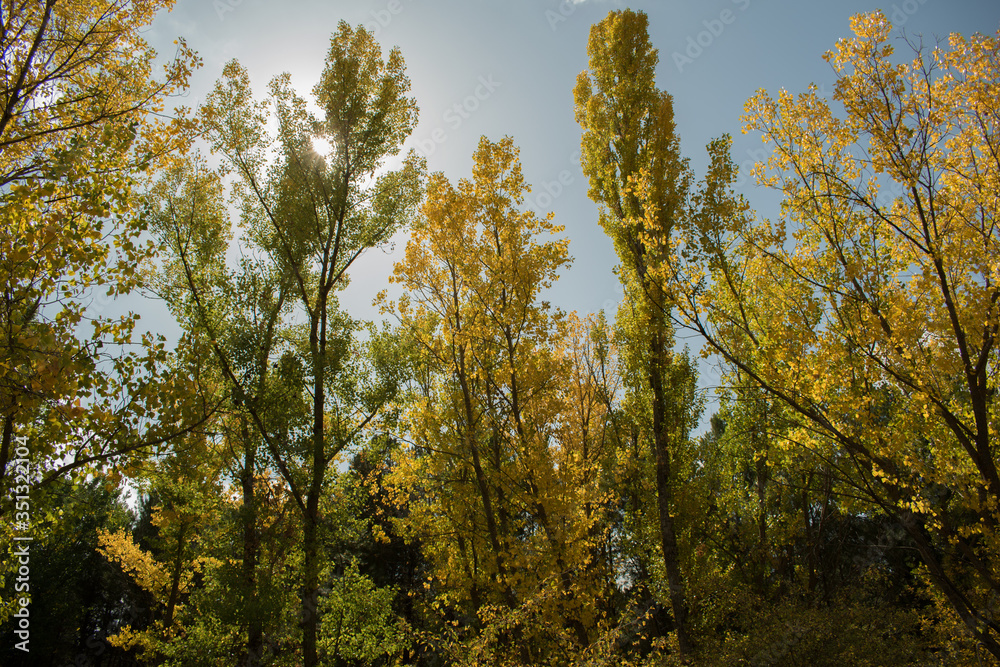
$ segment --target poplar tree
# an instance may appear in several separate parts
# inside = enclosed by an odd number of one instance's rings
[[[656,486],[660,544],[680,653],[687,656],[693,651],[677,533],[674,499],[678,483],[676,460],[696,419],[697,405],[694,394],[694,370],[685,356],[674,351],[674,335],[666,289],[657,268],[666,260],[674,228],[686,210],[692,177],[687,161],[682,158],[674,121],[671,96],[655,87],[654,77],[658,53],[649,43],[646,14],[627,10],[614,12],[592,27],[588,43],[589,69],[579,75],[575,89],[576,118],[582,128],[582,167],[590,182],[589,196],[600,205],[600,225],[612,240],[620,261],[618,271],[625,295],[617,321],[626,339],[621,354],[630,371],[628,377],[644,409],[648,407],[649,441],[656,464]]]
[[[334,459],[371,425],[393,393],[396,370],[376,359],[370,365],[354,335],[358,325],[338,307],[337,292],[347,286],[349,269],[368,250],[383,245],[408,222],[422,191],[423,163],[411,153],[399,169],[384,171],[385,160],[396,154],[416,123],[417,112],[400,52],[394,48],[385,59],[371,33],[342,22],[332,38],[322,77],[312,92],[323,116],[314,117],[286,74],[273,78],[267,102],[254,99],[247,72],[235,61],[230,63],[199,115],[213,149],[222,156],[224,172],[232,175],[244,233],[246,281],[262,275],[253,293],[260,297],[254,307],[261,312],[248,323],[259,328],[245,336],[245,346],[227,332],[225,303],[198,282],[192,246],[185,242],[183,220],[175,220],[175,252],[192,298],[191,309],[213,350],[234,402],[244,408],[285,483],[302,520],[303,565],[301,595],[302,656],[305,666],[317,665],[324,516],[322,506]],[[258,292],[261,285],[275,277],[272,296]],[[284,338],[276,345],[273,333],[280,330]],[[271,358],[253,358],[266,348]],[[276,129],[273,136],[267,123],[273,119]]]

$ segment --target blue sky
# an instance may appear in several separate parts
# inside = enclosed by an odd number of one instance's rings
[[[620,297],[611,242],[602,233],[578,162],[580,130],[573,117],[572,90],[577,74],[587,66],[586,43],[590,27],[613,9],[630,8],[648,13],[651,43],[660,50],[657,85],[672,94],[682,147],[700,179],[707,142],[725,132],[734,135],[734,160],[748,167],[762,147],[758,136],[742,135],[740,118],[745,102],[757,89],[802,91],[812,82],[831,95],[834,76],[821,55],[849,32],[849,16],[882,8],[898,28],[930,45],[952,33],[996,33],[1000,25],[1000,3],[995,0],[826,0],[687,0],[632,2],[621,0],[363,0],[358,2],[310,0],[178,0],[174,10],[159,17],[146,38],[166,56],[174,38],[182,35],[204,60],[185,103],[192,106],[204,99],[227,61],[236,57],[249,71],[259,96],[271,77],[287,70],[299,92],[307,93],[319,78],[330,37],[340,19],[372,29],[385,49],[400,47],[420,110],[420,122],[408,144],[426,153],[431,171],[444,171],[453,181],[471,174],[471,156],[481,134],[495,140],[509,134],[519,147],[526,180],[533,185],[532,201],[541,212],[554,211],[556,222],[565,226],[574,263],[552,290],[550,301],[565,310],[613,312]],[[375,250],[360,261],[342,301],[354,317],[375,318],[371,300],[385,285],[395,255]],[[747,182],[742,189],[755,209],[774,216],[777,198]],[[406,238],[399,238],[394,252],[399,255]]]

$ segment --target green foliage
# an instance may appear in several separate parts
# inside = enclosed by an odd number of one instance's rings
[[[339,664],[344,661],[365,665],[377,664],[383,659],[400,654],[410,642],[405,623],[395,617],[393,605],[396,592],[389,588],[377,588],[368,576],[359,573],[357,560],[352,560],[340,574],[328,574],[329,590],[323,597],[324,632],[319,649],[329,657],[329,664]]]
[[[314,117],[285,74],[271,80],[267,102],[254,101],[247,72],[235,61],[229,64],[198,116],[213,150],[220,154],[224,165],[218,173],[206,169],[196,160],[181,161],[164,178],[151,198],[156,229],[171,252],[162,281],[163,292],[190,329],[192,341],[210,350],[220,391],[228,396],[241,427],[243,519],[243,577],[253,600],[260,546],[252,479],[256,479],[258,448],[283,482],[301,520],[301,651],[306,666],[319,664],[318,633],[325,608],[322,598],[323,542],[332,535],[326,499],[332,491],[330,470],[341,454],[359,443],[393,398],[400,379],[391,345],[376,335],[364,342],[356,338],[360,325],[339,308],[336,293],[348,284],[348,270],[365,251],[386,243],[411,218],[422,189],[424,164],[411,152],[400,169],[375,174],[398,150],[416,122],[416,108],[398,49],[384,59],[370,32],[341,23],[332,37],[324,73],[312,93],[323,117]],[[222,204],[222,176],[234,176],[233,200],[240,212],[242,262],[237,272],[223,266],[218,245],[230,240],[228,213]],[[247,657],[253,663],[262,643],[262,626],[248,620]],[[327,155],[316,152],[320,139],[333,148]]]

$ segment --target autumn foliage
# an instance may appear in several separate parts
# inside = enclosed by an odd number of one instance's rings
[[[259,97],[245,68],[233,60],[203,103],[162,116],[199,61],[182,43],[161,76],[140,33],[168,2],[63,2],[3,3],[0,141],[0,514],[19,517],[15,497],[30,495],[34,515],[31,591],[16,590],[18,522],[3,524],[0,623],[9,637],[20,596],[30,594],[38,652],[60,665],[90,646],[112,665],[820,665],[979,664],[1000,659],[1000,481],[996,461],[1000,249],[996,228],[1000,182],[1000,36],[952,35],[946,44],[897,53],[881,11],[851,18],[852,33],[824,56],[838,77],[834,95],[760,91],[745,104],[744,128],[773,150],[753,171],[758,185],[781,194],[781,210],[769,220],[734,190],[738,175],[725,134],[708,144],[706,173],[697,175],[682,150],[672,96],[655,85],[658,56],[643,12],[613,11],[592,29],[573,95],[595,224],[614,246],[624,300],[616,313],[577,314],[550,302],[549,289],[571,265],[570,242],[555,215],[530,211],[519,150],[513,137],[481,138],[467,179],[431,172],[415,153],[400,154],[419,114],[400,50],[383,51],[370,32],[341,23],[333,34],[320,82],[306,97],[282,74]],[[370,288],[384,321],[358,322],[337,300],[359,257],[402,238],[389,285]],[[137,333],[136,316],[107,316],[101,304],[139,290],[161,299],[183,332],[175,342]],[[717,411],[708,416],[696,358],[678,343],[680,332],[723,372]],[[4,645],[3,664],[36,664]]]

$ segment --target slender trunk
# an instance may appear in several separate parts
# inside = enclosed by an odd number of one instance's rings
[[[827,568],[823,563],[820,551],[824,535],[824,531],[830,511],[830,502],[832,494],[832,471],[827,468],[824,472],[823,500],[818,522],[815,527],[816,559],[819,570],[818,581],[822,584],[824,601],[828,601],[830,594],[830,585]],[[838,551],[836,563],[841,559]]]
[[[458,547],[461,558],[464,571],[471,584],[470,598],[474,609],[478,610],[482,603],[478,583],[478,568],[475,563],[476,557],[474,544],[473,542],[472,553],[473,565],[470,566],[467,545],[463,535],[459,532],[457,536]]]
[[[172,624],[174,612],[179,596],[179,587],[181,576],[185,534],[187,525],[183,523],[179,530],[177,541],[177,545],[174,557],[171,585],[165,616],[165,627],[169,628]]]
[[[680,571],[679,558],[674,521],[671,511],[673,502],[672,492],[669,426],[666,411],[666,390],[663,384],[665,366],[664,359],[665,352],[661,330],[652,335],[649,376],[653,397],[653,442],[656,465],[656,482],[661,546],[668,583],[671,605],[678,638],[679,651],[683,658],[692,654],[693,648],[688,629],[688,609],[686,603],[683,581]]]
[[[541,525],[555,555],[556,568],[560,575],[560,582],[567,601],[567,606],[571,608],[575,607],[577,596],[574,590],[572,576],[563,556],[563,543],[552,529],[547,513],[538,493],[537,486],[532,482],[530,486],[534,497],[535,513],[537,519]],[[565,618],[566,626],[573,630],[580,645],[586,647],[590,645],[590,639],[586,627],[577,615],[570,615]]]
[[[303,542],[304,550],[304,577],[301,597],[303,633],[303,664],[307,667],[316,667],[319,661],[317,647],[318,626],[319,618],[318,602],[319,580],[318,555],[318,534],[316,522],[312,517],[316,504],[311,496],[308,503],[309,511],[305,521]]]
[[[814,524],[810,517],[810,505],[808,489],[812,478],[811,472],[804,480],[800,499],[804,531],[806,536],[807,550],[807,590],[810,594],[814,594],[818,579],[817,569],[819,537],[814,529]]]
[[[505,496],[503,485],[497,485],[496,490],[497,495],[496,500],[497,511],[499,520],[498,530],[500,534],[506,538],[512,533],[510,515],[507,509],[507,500]],[[494,427],[491,435],[490,452],[493,462],[494,469],[498,471],[503,470],[502,465],[501,440],[496,428]],[[492,411],[493,407],[488,407]]]
[[[758,502],[758,544],[759,556],[757,566],[757,587],[759,591],[764,592],[767,568],[770,552],[767,535],[766,495],[767,467],[766,460],[758,454],[756,465],[756,491]]]
[[[553,530],[548,519],[546,510],[533,475],[529,469],[528,476],[529,488],[533,497],[536,517],[541,525],[555,555],[556,568],[560,575],[560,581],[569,606],[573,605],[576,597],[573,588],[571,575],[563,557],[563,543]],[[521,415],[523,407],[520,401],[519,383],[516,371],[517,365],[513,334],[509,331],[504,331],[510,368],[511,412],[514,419],[517,434],[521,444],[521,456],[527,456],[531,445],[525,431]],[[586,628],[576,615],[565,619],[566,623],[574,632],[581,646],[589,646],[590,642]]]
[[[313,360],[313,414],[312,475],[306,505],[303,540],[304,562],[304,576],[301,602],[303,618],[303,662],[305,667],[316,667],[319,663],[317,644],[319,617],[318,601],[319,591],[319,503],[326,467],[324,407],[325,409],[325,380],[327,308],[327,293],[320,293],[316,306],[319,320],[314,323],[310,337],[310,344]]]
[[[0,444],[0,481],[6,476],[6,466],[10,459],[10,451],[13,440],[14,424],[14,419],[13,412],[4,416],[2,436],[2,444]]]
[[[474,420],[471,392],[465,370],[465,348],[459,350],[459,362],[458,375],[463,397],[463,403],[466,425],[464,431],[464,438],[472,456],[473,465],[477,483],[483,505],[486,522],[491,545],[494,552],[498,583],[505,589],[505,596],[508,603],[512,608],[516,606],[516,600],[506,580],[506,574],[501,545],[489,487],[482,465],[479,449],[472,428]]]
[[[247,624],[247,653],[245,663],[245,667],[257,667],[261,661],[263,645],[263,633],[258,611],[256,580],[256,574],[259,555],[259,535],[257,529],[257,511],[254,481],[256,446],[251,441],[248,426],[245,419],[241,419],[241,435],[244,447],[244,462],[241,480],[243,499],[243,551],[242,574],[243,582],[249,598],[249,618]]]
[[[985,620],[983,610],[978,608],[961,592],[948,575],[936,551],[924,533],[925,528],[917,514],[907,511],[901,514],[900,522],[912,539],[922,559],[927,566],[931,578],[954,608],[970,634],[995,658],[1000,660],[1000,644],[994,636],[993,630]]]

